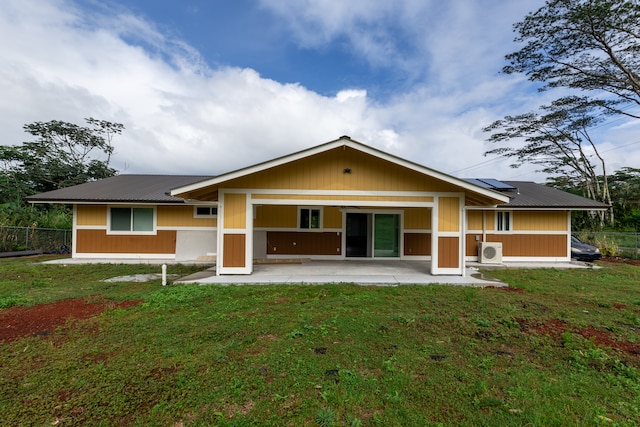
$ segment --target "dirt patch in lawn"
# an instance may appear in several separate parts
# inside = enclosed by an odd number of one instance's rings
[[[565,321],[556,319],[552,319],[542,322],[532,323],[526,319],[518,318],[517,321],[522,331],[538,335],[548,335],[553,338],[558,339],[566,332],[575,333],[593,341],[596,345],[615,349],[630,355],[636,356],[640,356],[640,344],[632,342],[617,340],[611,332],[597,329],[591,326],[584,328],[578,328]]]
[[[143,300],[136,300],[121,302],[117,302],[105,300],[97,300],[89,298],[78,298],[74,299],[67,299],[55,302],[28,307],[14,307],[0,311],[0,342],[10,342],[27,336],[47,336],[53,333],[57,327],[63,325],[70,319],[85,319],[108,310],[119,308],[125,309],[140,304]]]
[[[618,257],[605,257],[601,258],[600,262],[606,263],[627,264],[636,266],[640,266],[640,259],[634,259]]]

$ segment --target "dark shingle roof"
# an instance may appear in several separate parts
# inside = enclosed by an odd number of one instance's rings
[[[579,209],[606,209],[609,205],[569,193],[550,187],[532,182],[522,181],[502,181],[517,190],[508,190],[503,192],[511,198],[510,203],[503,205],[499,207],[512,208],[556,208]]]
[[[194,183],[212,178],[212,176],[170,175],[118,175],[109,178],[30,196],[26,199],[31,202],[50,202],[79,203],[105,202],[116,203],[120,202],[135,203],[184,203],[183,199],[168,195],[171,189],[177,187]]]

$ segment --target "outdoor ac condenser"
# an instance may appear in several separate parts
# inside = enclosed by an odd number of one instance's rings
[[[478,261],[483,264],[490,263],[502,263],[502,242],[480,242],[478,250]]]

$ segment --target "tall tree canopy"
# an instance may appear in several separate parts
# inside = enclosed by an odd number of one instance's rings
[[[505,56],[509,64],[502,69],[505,74],[524,73],[531,81],[542,83],[541,91],[563,88],[563,96],[549,105],[542,105],[538,111],[506,117],[483,129],[492,133],[488,140],[503,145],[486,153],[515,159],[514,167],[527,163],[538,164],[541,171],[579,181],[585,196],[611,204],[611,200],[604,158],[598,152],[597,145],[590,132],[606,114],[620,114],[634,118],[640,118],[639,110],[629,108],[640,106],[640,3],[636,0],[547,0],[546,4],[538,10],[527,15],[523,21],[514,24],[514,31],[518,34],[514,41],[524,44],[521,49]],[[567,95],[567,91],[578,90],[580,95]],[[613,211],[609,219],[613,223]],[[596,167],[602,168],[597,174]]]
[[[55,120],[47,122],[35,122],[24,126],[25,131],[36,137],[35,141],[25,142],[21,145],[8,145],[0,146],[0,203],[21,203],[26,196],[112,176],[117,171],[109,166],[114,149],[112,142],[113,137],[120,134],[125,127],[121,124],[87,117],[86,126]]]
[[[514,41],[526,43],[521,49],[506,56],[510,64],[502,68],[505,73],[525,73],[530,80],[544,83],[543,89],[564,87],[594,92],[593,96],[599,96],[613,111],[640,118],[639,114],[626,112],[617,107],[621,104],[632,103],[640,106],[640,4],[635,0],[549,0],[539,11],[528,14],[523,21],[515,24],[513,29],[519,34]]]

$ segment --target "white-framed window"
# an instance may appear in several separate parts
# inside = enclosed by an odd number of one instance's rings
[[[318,230],[322,228],[322,207],[299,207],[298,212],[298,227],[301,229],[311,229]]]
[[[496,214],[496,228],[495,226],[496,231],[512,231],[512,212],[508,211],[497,211]]]
[[[109,207],[109,233],[114,234],[144,234],[155,233],[155,208],[151,207],[138,207],[116,206]]]
[[[217,206],[194,206],[194,218],[210,218],[217,217],[218,210]]]

